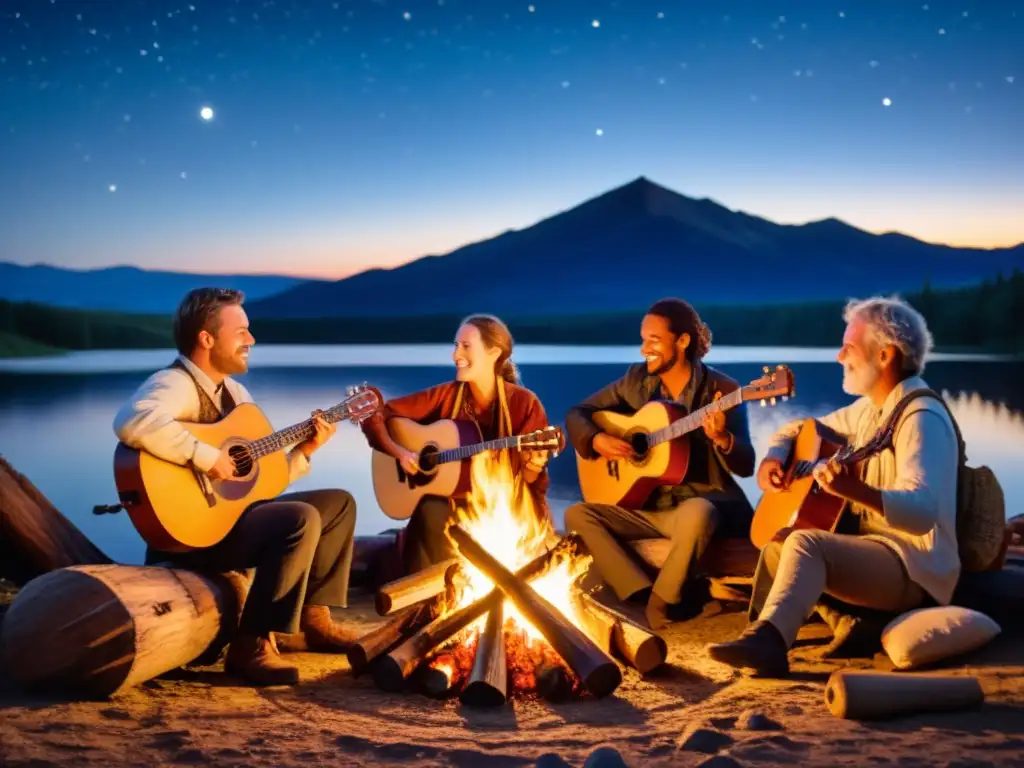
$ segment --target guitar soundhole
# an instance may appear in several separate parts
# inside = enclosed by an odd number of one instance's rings
[[[438,453],[438,447],[429,445],[423,448],[419,456],[419,466],[422,473],[431,473],[437,466],[437,462],[436,458]]]
[[[244,444],[231,446],[229,449],[229,454],[234,459],[236,467],[235,477],[240,478],[248,477],[251,473],[254,465],[254,461],[250,447]]]
[[[628,436],[627,440],[632,445],[634,452],[639,459],[643,459],[649,451],[649,443],[648,434],[643,432],[637,432]]]

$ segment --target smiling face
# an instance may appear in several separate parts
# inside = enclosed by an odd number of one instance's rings
[[[685,333],[677,337],[672,333],[667,319],[659,315],[647,314],[643,319],[641,327],[641,353],[645,360],[648,372],[653,375],[660,375],[668,371],[683,358],[690,341],[690,335]]]
[[[501,351],[496,347],[488,348],[482,338],[480,330],[472,324],[464,324],[459,328],[455,340],[452,358],[456,368],[456,380],[466,382],[475,381],[482,382],[495,377],[495,367]]]
[[[870,337],[868,325],[862,320],[854,319],[847,326],[843,339],[843,345],[836,359],[843,366],[843,388],[846,393],[855,396],[864,396],[869,394],[874,388],[882,374],[887,351],[876,349]]]
[[[221,308],[212,332],[204,330],[199,333],[199,346],[208,351],[211,366],[225,375],[238,375],[246,373],[248,369],[249,349],[256,342],[249,330],[249,322],[246,314],[241,305],[234,304]]]

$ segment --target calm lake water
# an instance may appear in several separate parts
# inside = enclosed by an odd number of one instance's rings
[[[37,360],[0,360],[0,452],[113,559],[129,563],[141,563],[144,547],[125,514],[93,516],[92,505],[117,501],[110,462],[116,442],[111,425],[116,410],[148,373],[174,359],[171,351],[139,352],[94,352]],[[347,386],[367,381],[389,398],[444,381],[452,375],[449,345],[387,346],[255,346],[250,371],[242,380],[278,429],[305,419],[314,408],[326,407],[344,399]],[[1008,514],[1024,512],[1024,363],[973,356],[936,356],[924,374],[930,385],[948,395],[967,442],[970,464],[988,464],[998,475],[1006,494]],[[797,397],[771,408],[749,407],[752,435],[760,456],[772,432],[787,420],[820,414],[851,401],[841,390],[841,369],[834,361],[835,349],[715,348],[707,360],[744,384],[759,376],[763,365],[790,364],[796,376]],[[525,383],[539,395],[553,423],[563,423],[566,409],[622,373],[639,355],[635,347],[550,347],[525,345],[515,350]],[[294,490],[340,486],[353,492],[359,506],[357,534],[373,534],[397,525],[377,508],[369,475],[370,451],[357,427],[343,423],[334,439],[315,455],[311,472],[294,486]],[[565,507],[579,498],[572,451],[552,462],[552,506],[559,525]],[[753,502],[760,496],[752,479],[740,481]]]

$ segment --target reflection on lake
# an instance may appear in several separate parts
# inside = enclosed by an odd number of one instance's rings
[[[37,485],[54,504],[112,557],[123,562],[141,562],[143,546],[125,514],[92,516],[92,505],[117,501],[110,461],[116,441],[111,426],[114,413],[149,371],[170,361],[170,353],[107,352],[71,372],[0,372],[0,453]],[[401,367],[382,357],[396,348],[362,347],[333,348],[328,358],[344,357],[346,364],[328,363],[320,348],[264,348],[260,351],[281,364],[261,366],[259,359],[243,381],[272,421],[279,428],[308,417],[310,411],[343,400],[347,386],[368,381],[390,398],[450,378],[446,344],[420,347],[402,347]],[[1024,363],[963,358],[931,362],[924,376],[931,386],[948,395],[967,444],[970,464],[991,466],[1004,487],[1009,515],[1024,511],[1024,387],[1019,386]],[[796,377],[797,398],[772,408],[749,407],[754,445],[761,456],[773,431],[788,420],[821,414],[850,401],[840,388],[841,375],[832,350],[720,349],[708,361],[744,384],[759,376],[762,364],[790,363]],[[623,372],[625,364],[636,360],[636,348],[525,348],[516,350],[526,385],[537,392],[553,423],[561,423],[567,408]],[[342,424],[335,439],[315,455],[311,472],[293,488],[345,487],[355,495],[359,506],[357,533],[368,534],[399,525],[378,511],[369,475],[370,451],[356,426]],[[552,462],[552,507],[560,523],[564,508],[578,498],[574,457],[570,451]],[[759,494],[752,478],[740,483],[754,502]]]

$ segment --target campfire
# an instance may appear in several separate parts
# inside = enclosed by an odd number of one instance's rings
[[[604,697],[613,693],[623,679],[618,659],[644,673],[664,662],[666,652],[664,640],[580,590],[579,583],[591,564],[591,556],[582,553],[579,540],[573,536],[559,538],[548,520],[538,520],[527,488],[514,477],[507,459],[500,455],[480,454],[472,458],[473,491],[466,508],[448,532],[457,549],[458,557],[380,587],[376,602],[377,612],[391,620],[358,642],[348,653],[354,674],[372,673],[376,686],[387,691],[416,690],[439,699],[458,694],[464,705],[497,706],[514,697],[541,697],[554,702],[584,696]]]

